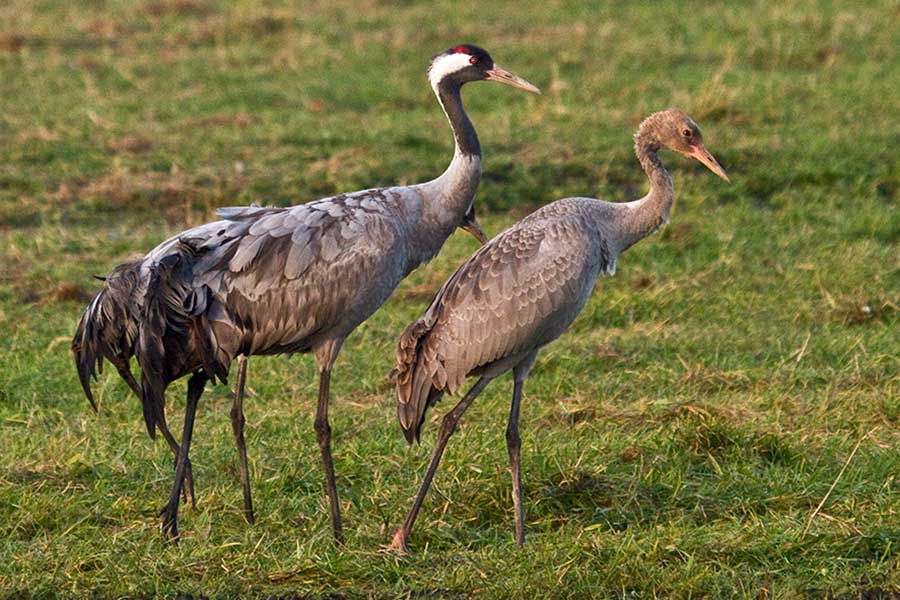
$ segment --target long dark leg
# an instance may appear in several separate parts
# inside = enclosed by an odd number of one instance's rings
[[[524,511],[521,493],[521,462],[520,453],[521,441],[518,426],[521,396],[523,383],[516,378],[514,382],[514,389],[508,424],[506,432],[506,437],[512,480],[512,493],[515,515],[515,533],[516,543],[521,546],[525,543],[524,526]]]
[[[518,425],[523,384],[528,375],[536,357],[536,352],[528,357],[513,369],[514,387],[512,401],[506,433],[506,437],[512,481],[512,494],[515,516],[515,536],[516,542],[520,547],[525,543],[524,520],[525,516],[522,498],[521,453],[521,441]]]
[[[190,501],[191,509],[196,508],[196,502],[194,484],[194,480],[190,461],[188,458],[186,462],[184,482],[182,489],[185,501]],[[161,414],[158,419],[157,426],[166,440],[173,453],[175,466],[177,466],[179,455],[180,447],[174,436],[168,428],[164,414]]]
[[[469,406],[489,382],[489,378],[482,376],[473,386],[456,406],[443,417],[436,445],[429,465],[413,505],[403,525],[395,534],[390,547],[397,550],[405,551],[411,530],[432,481],[448,440],[455,430],[460,419]]]
[[[247,370],[248,359],[243,355],[238,356],[238,366],[235,387],[235,394],[231,414],[232,427],[238,451],[240,464],[240,475],[243,492],[245,518],[250,525],[255,522],[252,503],[247,454],[244,433],[245,418],[243,411],[243,399]]]
[[[177,540],[178,536],[177,523],[177,514],[180,495],[186,471],[194,421],[197,405],[207,380],[206,376],[202,371],[192,375],[188,383],[188,391],[182,438],[182,445],[178,457],[172,490],[168,502],[161,512],[162,517],[161,530],[164,536],[172,540]]]
[[[173,454],[173,464],[177,465],[179,450],[179,445],[167,425],[164,412],[158,416],[157,427],[163,435]],[[111,360],[121,376],[140,400],[142,394],[141,389],[131,372],[128,363],[124,360]],[[185,481],[185,485],[182,491],[185,501],[189,500],[192,508],[196,508],[196,502],[194,490],[194,482],[190,462],[188,461],[186,469]]]
[[[335,478],[333,462],[330,445],[331,437],[331,429],[328,418],[328,412],[330,377],[330,367],[320,370],[320,382],[317,408],[314,426],[320,448],[325,475],[326,491],[329,499],[334,538],[339,543],[343,543],[344,539],[343,534],[339,500]]]

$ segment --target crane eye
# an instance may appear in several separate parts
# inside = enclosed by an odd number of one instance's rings
[[[476,64],[479,62],[479,58],[476,56],[471,56],[469,59],[470,64]]]
[[[684,129],[682,133],[683,133],[684,137],[690,138],[691,136],[692,138],[692,131],[689,129]]]

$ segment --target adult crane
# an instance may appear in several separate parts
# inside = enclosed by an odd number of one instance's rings
[[[520,440],[518,422],[523,385],[541,348],[561,335],[583,308],[599,275],[613,275],[618,255],[667,223],[674,198],[672,180],[657,155],[662,146],[698,160],[728,182],[726,173],[706,149],[698,125],[677,108],[654,113],[642,122],[635,136],[635,153],[650,181],[650,193],[634,202],[612,203],[590,198],[565,198],[546,205],[493,238],[460,267],[441,288],[423,316],[408,327],[398,341],[396,363],[392,373],[398,391],[398,419],[408,442],[419,438],[427,410],[445,394],[457,392],[469,375],[479,376],[474,385],[442,421],[432,458],[409,514],[391,542],[393,549],[405,550],[411,530],[448,441],[466,409],[492,379],[512,369],[514,385],[506,436],[511,472],[517,544],[524,544],[524,513],[521,494]]]
[[[171,494],[162,512],[161,530],[166,537],[177,538],[177,510],[189,464],[189,452],[197,404],[207,381],[225,381],[232,359],[262,354],[313,353],[320,374],[315,429],[322,457],[334,536],[339,543],[343,538],[339,499],[334,476],[328,408],[330,375],[344,339],[385,301],[399,282],[417,266],[433,258],[456,227],[465,227],[483,239],[474,217],[473,201],[482,170],[481,144],[461,102],[461,86],[473,81],[494,81],[537,93],[537,87],[495,64],[488,52],[474,45],[458,45],[432,58],[427,76],[454,133],[455,153],[445,173],[426,183],[358,191],[287,208],[242,207],[218,210],[222,220],[190,229],[159,245],[142,260],[119,267],[87,309],[77,328],[73,348],[81,382],[89,394],[89,379],[103,357],[116,357],[116,367],[135,356],[141,369],[140,397],[149,434],[164,423],[164,391],[171,382],[190,374],[182,436]],[[249,492],[241,403],[244,378],[239,372],[232,419],[239,448],[246,509]]]

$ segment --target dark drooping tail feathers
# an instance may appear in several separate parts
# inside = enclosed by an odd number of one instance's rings
[[[91,391],[90,380],[102,372],[104,358],[126,367],[134,351],[138,323],[136,294],[140,278],[140,260],[118,266],[109,277],[103,278],[104,286],[91,301],[80,319],[71,345],[78,374],[85,394],[95,411],[97,407]]]
[[[436,385],[441,383],[432,371],[436,361],[429,360],[425,351],[424,343],[433,324],[427,313],[426,315],[409,326],[401,336],[396,349],[396,361],[390,375],[396,386],[398,396],[397,413],[401,428],[408,443],[419,440],[421,429],[427,409],[439,401],[444,392],[443,385]]]
[[[142,371],[141,377],[142,403],[145,423],[150,437],[155,438],[155,425],[163,418],[165,389],[170,381],[198,367],[202,367],[213,381],[217,377],[224,382],[227,375],[227,366],[217,364],[203,313],[206,307],[208,290],[195,290],[192,285],[192,267],[197,257],[196,248],[180,240],[170,253],[150,268],[150,276],[139,327],[135,354]]]

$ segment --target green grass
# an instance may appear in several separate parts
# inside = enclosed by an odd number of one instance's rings
[[[0,595],[12,597],[286,596],[347,597],[887,598],[900,595],[900,315],[900,209],[898,8],[895,2],[655,3],[501,2],[486,3],[389,1],[234,4],[205,0],[37,2],[13,0],[0,7],[0,470]],[[210,387],[202,400],[192,455],[200,503],[181,512],[182,544],[162,543],[157,514],[172,481],[168,449],[146,438],[137,402],[113,374],[104,374],[96,387],[102,414],[92,415],[80,391],[67,346],[77,318],[98,284],[90,279],[185,227],[211,219],[215,207],[257,201],[282,205],[364,187],[423,180],[439,173],[451,156],[450,135],[423,74],[430,55],[467,40],[481,44],[501,63],[544,88],[540,98],[485,83],[468,87],[464,96],[485,150],[485,174],[477,200],[488,233],[495,233],[534,207],[568,194],[635,199],[646,185],[631,150],[631,132],[645,114],[675,104],[693,116],[734,181],[729,187],[697,165],[667,154],[678,194],[670,228],[627,252],[568,333],[544,351],[525,389],[522,424],[528,546],[516,549],[504,436],[511,381],[499,379],[476,401],[452,441],[404,558],[380,550],[410,507],[448,400],[432,412],[420,447],[407,448],[394,421],[394,395],[386,380],[398,335],[475,244],[464,235],[453,236],[438,259],[414,272],[381,310],[350,337],[336,367],[333,388],[334,449],[348,540],[344,549],[332,546],[312,421],[316,381],[310,357],[252,359],[246,407],[257,526],[244,524],[225,386]],[[859,440],[869,433],[808,530],[805,526]],[[169,411],[178,430],[186,384],[170,387]]]

